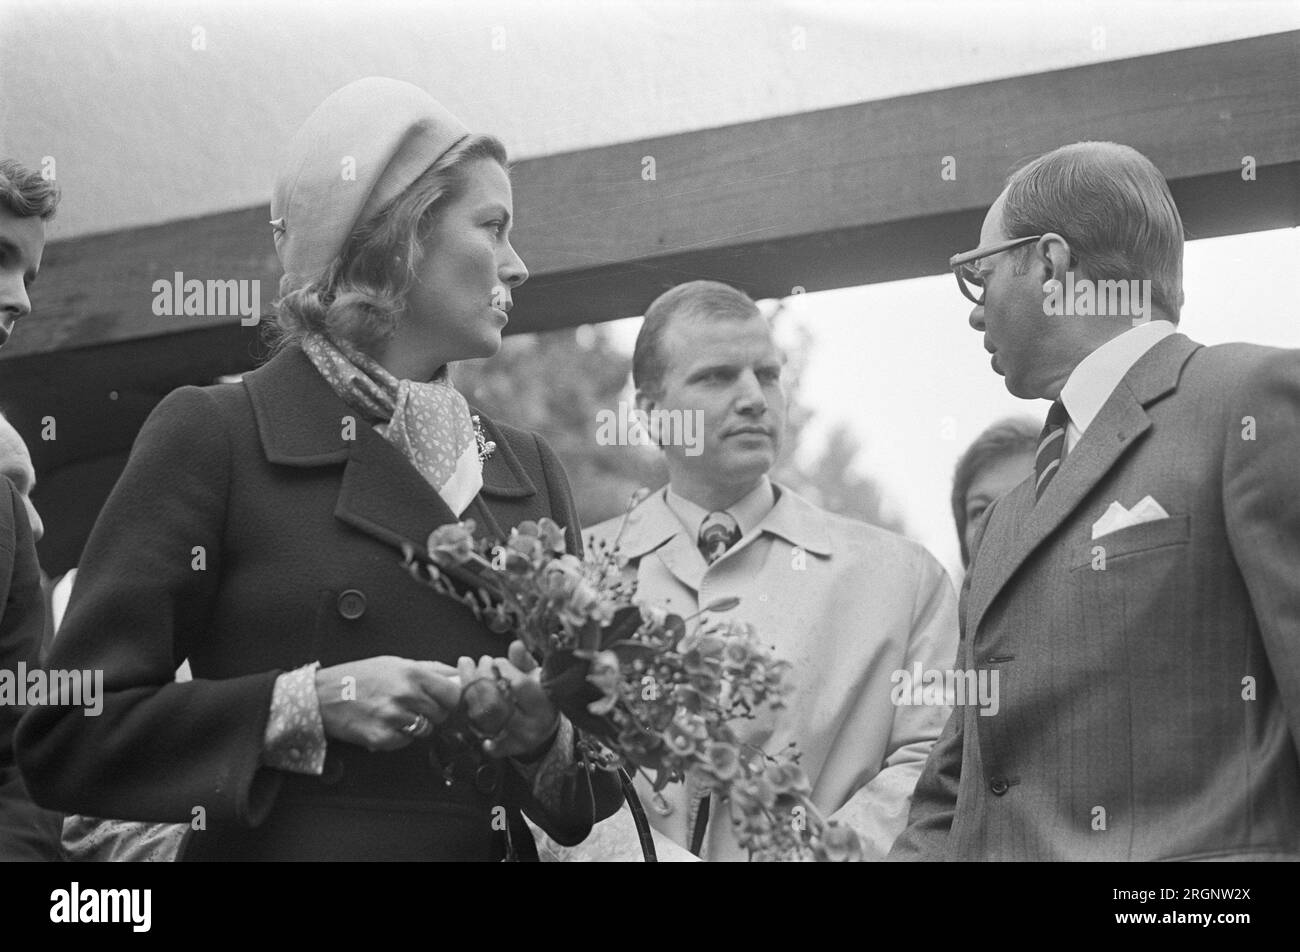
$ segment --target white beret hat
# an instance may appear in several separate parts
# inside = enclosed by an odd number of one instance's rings
[[[276,250],[285,272],[280,291],[299,287],[319,276],[342,251],[351,233],[414,183],[431,165],[469,134],[465,126],[429,94],[407,82],[372,76],[352,83],[331,94],[309,117],[293,138],[276,179],[270,209]]]

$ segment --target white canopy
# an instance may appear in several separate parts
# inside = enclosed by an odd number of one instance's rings
[[[161,0],[127,0],[98,4],[68,0],[3,0],[0,4],[0,152],[35,166],[52,159],[66,199],[48,235],[54,240],[243,208],[267,201],[279,151],[302,119],[332,90],[360,76],[379,74],[406,79],[427,89],[474,128],[499,135],[518,159],[1300,28],[1300,3],[1259,0],[1042,2],[739,0],[503,0],[476,2]]]

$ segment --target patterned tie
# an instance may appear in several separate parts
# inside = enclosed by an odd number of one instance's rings
[[[707,563],[711,565],[741,539],[741,532],[736,520],[728,511],[716,511],[708,514],[701,524],[698,536],[698,546]]]
[[[1052,405],[1047,416],[1040,438],[1035,460],[1036,488],[1036,500],[1040,499],[1059,469],[1063,458],[1069,417],[1063,403],[1058,399]]]

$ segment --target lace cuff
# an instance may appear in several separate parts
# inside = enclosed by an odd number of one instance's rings
[[[264,765],[294,773],[318,775],[323,773],[327,744],[315,683],[315,676],[319,661],[280,675],[275,682],[261,758]]]

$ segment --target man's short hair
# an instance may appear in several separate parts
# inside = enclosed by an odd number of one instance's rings
[[[676,286],[659,296],[646,311],[643,324],[638,334],[633,355],[633,378],[636,389],[650,393],[659,392],[667,367],[667,359],[664,353],[663,340],[668,326],[674,318],[743,320],[762,315],[755,302],[744,292],[718,281],[698,280]]]
[[[60,197],[58,188],[56,184],[12,159],[0,159],[0,204],[16,217],[37,217],[47,221],[54,216]]]
[[[1026,452],[1035,453],[1042,425],[1027,417],[1013,417],[998,421],[983,431],[962,454],[955,469],[951,498],[951,506],[960,546],[963,565],[968,565],[970,560],[965,538],[967,525],[966,510],[966,498],[971,486],[982,471],[994,463]]]
[[[1152,304],[1177,323],[1183,299],[1182,278],[1184,231],[1181,219],[1165,179],[1151,161],[1131,147],[1111,142],[1078,142],[1054,150],[1027,163],[1008,178],[1003,214],[1004,230],[1009,238],[1054,232],[1064,237],[1093,280],[1151,280]]]

